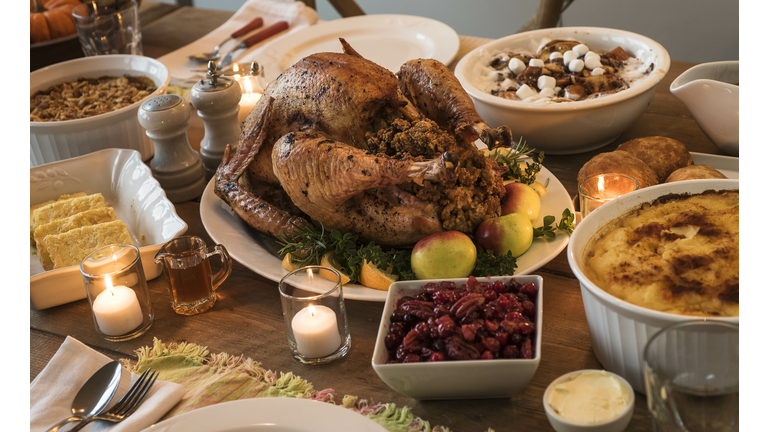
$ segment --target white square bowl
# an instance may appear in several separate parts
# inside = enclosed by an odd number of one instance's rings
[[[493,398],[508,398],[522,390],[532,378],[538,367],[541,357],[541,347],[543,299],[543,286],[541,276],[502,276],[478,278],[479,282],[509,281],[513,279],[520,283],[533,282],[538,288],[536,303],[536,315],[534,340],[534,357],[530,359],[454,360],[431,362],[387,364],[389,357],[384,340],[389,331],[391,316],[395,309],[398,299],[405,296],[415,297],[423,291],[421,287],[430,282],[439,282],[443,280],[424,280],[396,282],[390,286],[378,332],[372,360],[373,368],[382,380],[393,389],[407,396],[421,400]],[[467,282],[467,278],[446,279],[456,283],[457,288]]]
[[[60,195],[81,192],[89,194],[101,193],[108,205],[114,208],[117,218],[125,222],[135,245],[139,246],[145,275],[148,280],[158,277],[163,268],[154,262],[154,255],[164,243],[184,233],[188,226],[176,213],[174,207],[157,181],[152,177],[150,168],[144,164],[138,151],[122,149],[106,149],[82,156],[35,167],[30,169],[30,205],[57,199]],[[85,286],[78,265],[48,271],[44,270],[37,254],[30,253],[30,297],[32,309],[39,310],[86,298]]]

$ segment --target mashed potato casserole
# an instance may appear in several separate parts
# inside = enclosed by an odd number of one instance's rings
[[[613,222],[598,233],[587,252],[586,269],[588,277],[601,288],[613,295],[636,305],[660,311],[693,316],[739,316],[739,191],[707,191],[696,195],[666,195]]]

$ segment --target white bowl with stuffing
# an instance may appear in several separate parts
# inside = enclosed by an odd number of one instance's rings
[[[141,101],[165,93],[170,79],[170,72],[161,62],[144,56],[128,55],[107,55],[82,58],[59,63],[34,71],[30,75],[30,167],[86,154],[108,148],[125,148],[139,151],[143,160],[147,160],[154,155],[153,144],[137,121],[137,114]],[[72,85],[64,83],[75,83],[79,78],[126,77],[147,77],[108,83],[82,82]],[[79,89],[81,85],[89,90],[87,94]],[[154,85],[148,90],[143,88],[150,83]],[[35,94],[41,94],[42,99],[36,99]],[[55,94],[48,92],[56,88]]]
[[[700,319],[738,323],[738,197],[739,181],[735,179],[709,179],[684,181],[655,185],[624,195],[601,206],[580,222],[571,236],[567,251],[570,267],[579,281],[594,353],[605,369],[626,379],[636,391],[645,394],[642,361],[644,347],[651,337],[664,327],[684,321]],[[662,197],[659,207],[650,205]]]
[[[587,27],[566,27],[545,29],[516,34],[493,41],[475,49],[461,59],[455,68],[455,74],[472,99],[479,115],[492,127],[506,125],[511,128],[514,137],[524,139],[530,147],[555,155],[581,153],[602,147],[612,142],[641,116],[653,97],[656,87],[670,69],[670,56],[661,45],[647,37],[623,30]],[[548,41],[576,41],[545,46]],[[622,47],[624,54],[614,51],[618,47]],[[542,62],[531,64],[531,57]]]

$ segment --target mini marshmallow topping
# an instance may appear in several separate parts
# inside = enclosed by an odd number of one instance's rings
[[[592,75],[603,75],[604,73],[604,69],[600,67],[599,67],[592,69]]]
[[[556,79],[550,76],[545,75],[541,75],[538,79],[537,83],[538,89],[542,90],[546,88],[554,89],[556,85]]]
[[[578,55],[573,51],[568,51],[563,54],[563,58],[564,64],[568,64],[572,61],[577,59]]]
[[[584,56],[589,50],[588,46],[584,44],[580,44],[573,47],[572,50],[580,57]]]
[[[563,58],[563,57],[562,53],[558,52],[552,52],[549,57],[550,60],[554,60],[559,58]]]
[[[576,60],[571,61],[568,65],[569,70],[572,72],[577,73],[581,72],[584,68],[584,61],[580,59],[576,59]]]
[[[529,66],[538,67],[544,67],[544,61],[540,59],[536,58],[535,59],[531,59],[528,64]]]
[[[536,94],[536,92],[527,85],[525,84],[519,88],[516,92],[517,97],[522,100],[532,96]]]
[[[526,65],[520,60],[516,58],[512,58],[509,62],[508,68],[513,74],[518,75],[526,69]]]
[[[550,97],[550,98],[555,96],[555,91],[553,88],[545,87],[538,94],[542,97]]]

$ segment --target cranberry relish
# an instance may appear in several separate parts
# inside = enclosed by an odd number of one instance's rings
[[[453,282],[426,283],[422,293],[415,298],[408,296],[398,299],[396,309],[392,314],[389,332],[384,340],[389,356],[389,363],[401,363],[455,360],[534,358],[534,348],[536,309],[535,302],[539,288],[531,282],[521,284],[512,279],[506,285],[503,281],[481,282],[471,275],[467,282],[459,287]]]

